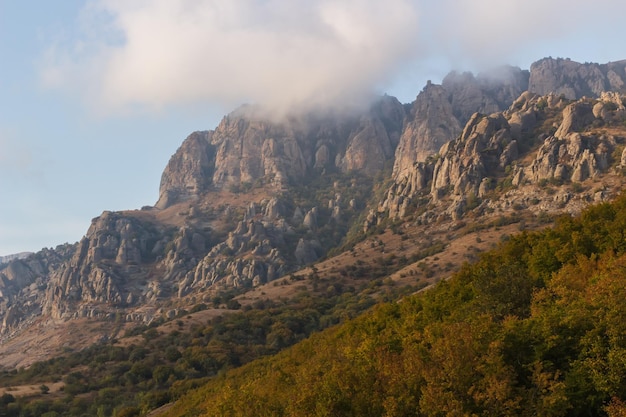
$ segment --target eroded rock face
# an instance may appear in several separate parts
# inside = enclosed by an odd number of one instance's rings
[[[511,67],[489,75],[450,74],[440,86],[429,84],[411,105],[403,106],[394,97],[383,97],[361,114],[316,113],[277,121],[267,118],[254,107],[244,107],[226,116],[214,131],[196,132],[187,138],[169,162],[163,174],[157,207],[138,212],[106,213],[95,219],[81,242],[41,252],[0,266],[0,333],[7,334],[40,314],[63,319],[77,317],[107,317],[121,311],[128,320],[151,320],[160,303],[177,301],[181,297],[206,295],[208,289],[255,286],[276,279],[318,259],[328,250],[328,238],[334,231],[344,229],[366,209],[365,230],[383,222],[385,216],[402,217],[428,205],[429,209],[416,216],[416,222],[461,220],[468,209],[510,210],[514,205],[528,205],[533,198],[520,188],[547,180],[580,181],[602,174],[609,168],[618,140],[611,134],[589,133],[594,126],[622,122],[626,116],[623,96],[617,93],[600,93],[601,99],[567,101],[559,91],[599,91],[600,85],[595,80],[584,85],[558,74],[538,76],[543,64],[537,64],[533,87],[556,92],[544,96],[528,92],[520,94],[528,83],[528,73]],[[354,193],[363,175],[373,177],[394,160],[393,181],[379,207],[366,207],[366,192]],[[591,78],[605,78],[604,86],[623,88],[623,62],[589,69]],[[309,180],[322,180],[329,174],[348,179],[345,184],[324,185],[322,202],[314,191],[305,189],[297,198],[289,195]],[[561,191],[552,197],[552,203],[566,205],[577,197]],[[504,195],[492,199],[499,181],[510,184]],[[570,64],[548,62],[544,67],[559,72]],[[608,197],[602,190],[590,195],[588,200],[601,201]],[[242,192],[252,187],[262,195],[258,201]],[[626,166],[626,151],[619,162]]]
[[[584,127],[590,125],[596,118],[593,111],[594,106],[591,102],[584,100],[580,100],[569,105],[565,108],[562,115],[563,119],[558,129],[553,136],[563,139],[572,132],[580,131]]]
[[[462,126],[466,124],[472,115],[477,112],[484,114],[489,114],[507,109],[520,94],[528,89],[529,72],[516,67],[504,66],[475,76],[469,72],[462,73],[452,72],[443,79],[442,85],[448,94],[449,100],[454,110],[454,114]]]
[[[288,178],[300,178],[307,172],[307,152],[301,148],[297,140],[299,133],[299,126],[284,124],[271,123],[256,113],[254,108],[242,108],[225,117],[216,129],[212,137],[212,144],[216,149],[216,156],[215,167],[212,179],[213,184],[218,187],[237,186],[243,183],[251,183],[266,178],[272,181],[275,186],[280,188]]]
[[[349,135],[347,146],[343,155],[339,161],[338,166],[342,171],[361,171],[369,175],[373,175],[377,172],[381,171],[388,160],[392,159],[394,153],[395,147],[386,130],[385,126],[381,120],[377,118],[363,117],[359,122],[358,127]]]
[[[301,179],[315,171],[335,170],[363,172],[370,175],[378,172],[393,155],[401,132],[404,115],[404,108],[394,97],[382,97],[367,113],[360,115],[310,115],[296,116],[277,122],[271,121],[255,107],[244,107],[232,113],[224,119],[212,134],[210,142],[215,149],[215,160],[211,183],[218,188],[263,181],[277,189],[286,188],[288,181]]]
[[[396,182],[407,182],[408,177],[416,178],[418,182],[421,174],[413,172],[415,163],[420,163],[437,154],[443,145],[457,138],[473,113],[489,114],[507,109],[511,104],[528,86],[528,72],[514,67],[504,67],[475,76],[470,73],[461,73],[453,72],[444,78],[442,85],[436,85],[429,82],[413,103],[395,154],[393,177]]]
[[[550,180],[582,182],[588,178],[597,176],[608,168],[610,155],[615,146],[614,139],[606,137],[584,136],[577,132],[567,134],[562,140],[553,135],[547,138],[539,149],[533,162],[526,170],[526,177],[535,183],[543,180]]]
[[[478,194],[480,184],[484,177],[494,175],[496,169],[501,169],[511,161],[501,160],[501,155],[516,153],[510,149],[516,146],[516,142],[512,138],[510,132],[510,126],[502,114],[496,114],[489,116],[483,116],[476,113],[466,125],[460,138],[442,147],[441,152],[442,157],[434,165],[431,193],[435,199],[449,191],[457,195]]]
[[[171,159],[162,176],[159,200],[155,207],[163,209],[180,202],[193,200],[210,189],[239,189],[242,185],[253,186],[265,185],[275,190],[285,190],[290,181],[298,181],[308,176],[322,172],[339,170],[344,172],[357,171],[371,176],[380,171],[393,156],[401,134],[405,115],[404,108],[394,97],[386,96],[376,101],[369,110],[361,114],[315,114],[292,116],[279,121],[272,120],[258,108],[253,106],[244,106],[225,117],[214,131],[195,133],[189,136]]]
[[[414,101],[404,130],[396,150],[393,175],[397,180],[407,177],[413,171],[413,167],[416,162],[423,162],[429,157],[437,153],[441,146],[457,137],[461,130],[460,123],[454,115],[452,106],[448,99],[448,95],[445,89],[441,86],[429,83]]]
[[[161,237],[161,232],[153,226],[113,212],[105,212],[99,217],[94,219],[87,233],[79,243],[70,260],[50,273],[44,301],[42,305],[44,312],[49,313],[55,318],[59,318],[72,311],[72,302],[102,303],[123,306],[129,295],[134,292],[132,277],[143,273],[141,266],[153,262],[157,255],[153,252],[157,242]]]
[[[23,260],[15,260],[0,268],[0,336],[9,334],[40,315],[57,319],[88,317],[109,319],[120,312],[128,320],[150,320],[154,318],[153,310],[165,301],[201,293],[208,289],[248,288],[274,280],[318,259],[328,248],[321,245],[317,234],[328,233],[337,225],[345,227],[348,218],[354,216],[356,203],[352,200],[344,202],[339,191],[343,187],[351,187],[352,181],[346,180],[345,186],[336,181],[331,185],[334,198],[322,202],[319,208],[310,204],[299,207],[291,200],[276,196],[238,206],[210,199],[210,195],[177,204],[178,214],[153,208],[131,212],[106,212],[94,219],[82,241],[61,251],[44,251]],[[165,213],[169,223],[159,222],[159,213]]]
[[[601,93],[607,91],[624,92],[626,80],[626,60],[605,64],[587,63],[583,64],[567,59],[544,58],[532,64],[530,70],[529,91],[542,95],[553,93],[572,100],[584,97],[599,97]]]
[[[165,208],[182,201],[187,201],[196,197],[200,194],[207,191],[210,185],[215,165],[215,147],[210,143],[213,132],[206,131],[204,132],[195,132],[190,135],[172,157],[163,172],[160,185],[160,194],[156,207]]]
[[[619,123],[626,118],[622,109],[624,97],[613,94],[603,94],[599,100],[581,99],[570,103],[555,94],[540,96],[525,91],[505,112],[495,113],[488,116],[476,113],[471,117],[458,138],[442,146],[437,160],[427,163],[417,163],[393,184],[371,219],[366,220],[365,228],[371,227],[385,212],[392,218],[404,217],[416,200],[427,200],[434,204],[444,198],[448,205],[443,213],[450,219],[459,219],[466,206],[466,200],[487,197],[497,181],[508,180],[513,187],[552,181],[561,182],[581,182],[604,173],[609,169],[613,152],[617,145],[617,139],[609,134],[587,133],[592,129],[607,123]],[[423,221],[438,217],[430,213],[425,213]],[[623,153],[620,161],[622,165],[626,164],[626,158]],[[564,206],[570,199],[557,201]],[[521,201],[526,204],[530,198]],[[532,148],[531,159],[528,154]]]

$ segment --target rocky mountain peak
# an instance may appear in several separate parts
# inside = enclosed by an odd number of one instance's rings
[[[520,191],[515,194],[520,200],[516,204],[520,207],[527,205],[529,200],[539,200],[536,185],[551,182],[559,184],[570,182],[579,183],[605,174],[611,165],[616,163],[614,154],[626,139],[607,132],[620,128],[626,118],[624,103],[626,98],[616,93],[603,93],[599,99],[583,98],[571,101],[552,93],[545,96],[524,92],[506,111],[485,115],[476,113],[471,117],[458,137],[442,146],[436,160],[415,164],[405,177],[397,179],[378,208],[379,216],[404,217],[417,199],[428,199],[430,203],[444,211],[449,218],[458,219],[466,209],[468,200],[487,198],[497,185],[501,189],[506,186],[529,189],[528,194]],[[559,204],[568,203],[572,195],[560,196]],[[447,208],[440,207],[438,201],[445,201]],[[376,224],[374,220],[368,218],[368,224]],[[619,162],[626,161],[622,154]]]
[[[569,99],[577,99],[584,96],[593,97],[599,97],[601,93],[605,91],[626,92],[626,60],[604,64],[588,63],[583,64],[567,59],[548,57],[531,64],[528,90],[543,95],[551,92]]]
[[[166,208],[175,203],[195,198],[211,189],[235,189],[248,188],[253,185],[266,186],[277,192],[286,188],[289,182],[301,180],[306,177],[324,172],[362,172],[370,176],[381,170],[393,156],[401,134],[405,115],[403,105],[394,97],[386,96],[374,102],[369,110],[361,114],[339,113],[296,115],[276,120],[267,116],[255,106],[244,106],[225,117],[214,131],[194,133],[187,138],[171,159],[163,174],[157,208]]]
[[[93,220],[82,241],[0,265],[0,336],[28,327],[35,316],[63,320],[81,317],[149,322],[157,316],[174,317],[163,309],[209,299],[222,290],[242,291],[283,277],[319,260],[354,232],[356,219],[364,219],[366,232],[386,217],[412,222],[410,226],[437,225],[444,233],[466,220],[466,216],[506,216],[514,210],[573,212],[589,202],[606,198],[607,193],[595,181],[626,166],[624,125],[626,111],[623,87],[625,61],[603,65],[590,65],[547,59],[533,65],[530,72],[508,66],[487,74],[450,73],[440,85],[428,83],[411,104],[403,105],[394,97],[383,96],[362,113],[328,111],[273,119],[254,106],[245,106],[224,117],[215,130],[194,132],[186,138],[164,169],[157,206],[133,211],[104,213]],[[385,198],[371,205],[377,181],[392,162],[393,172]],[[564,187],[586,182],[591,191],[573,193]]]
[[[415,162],[421,163],[436,154],[443,145],[457,137],[474,112],[489,114],[504,110],[528,88],[528,71],[523,71],[516,67],[506,66],[476,76],[468,72],[463,73],[451,72],[444,79],[440,86],[429,82],[412,104],[395,156],[393,175],[394,181],[401,181],[410,176],[415,179],[422,177],[422,168],[414,167]],[[419,172],[416,176],[412,174],[416,168]]]
[[[165,208],[179,202],[186,201],[197,196],[209,188],[215,166],[215,147],[211,144],[212,130],[202,132],[195,132],[187,137],[168,163],[162,175],[159,193],[159,199],[155,207]]]
[[[458,119],[454,116],[452,104],[448,100],[448,94],[443,86],[429,83],[416,98],[411,107],[407,122],[396,150],[393,173],[394,178],[405,177],[413,168],[414,162],[422,162],[438,151],[441,146],[454,138],[460,133],[461,127]]]

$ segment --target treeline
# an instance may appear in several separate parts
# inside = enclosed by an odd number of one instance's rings
[[[550,230],[516,235],[433,289],[395,303],[384,304],[356,319],[313,336],[273,357],[261,359],[210,380],[206,385],[185,396],[165,415],[170,416],[355,416],[625,416],[626,409],[626,196],[612,203],[599,205],[586,210],[577,220],[562,216]]]

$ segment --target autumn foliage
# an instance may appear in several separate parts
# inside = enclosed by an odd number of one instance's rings
[[[275,356],[261,359],[212,379],[208,384],[185,396],[169,411],[168,416],[587,416],[626,416],[626,204],[626,196],[615,202],[591,207],[578,218],[562,217],[554,228],[541,232],[519,234],[432,289],[394,303],[379,305],[366,315],[312,336]]]

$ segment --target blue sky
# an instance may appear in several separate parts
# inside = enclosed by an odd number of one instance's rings
[[[545,56],[566,57],[582,62],[604,62],[626,59],[626,27],[622,21],[626,8],[622,1],[502,0],[387,0],[96,0],[92,1],[0,0],[0,255],[35,250],[81,239],[93,218],[105,210],[133,209],[156,203],[161,171],[184,138],[193,131],[214,128],[224,114],[243,102],[261,102],[279,113],[294,109],[362,102],[372,94],[390,93],[404,102],[412,101],[428,79],[438,82],[451,69],[479,71],[502,63],[528,68],[531,62]]]

